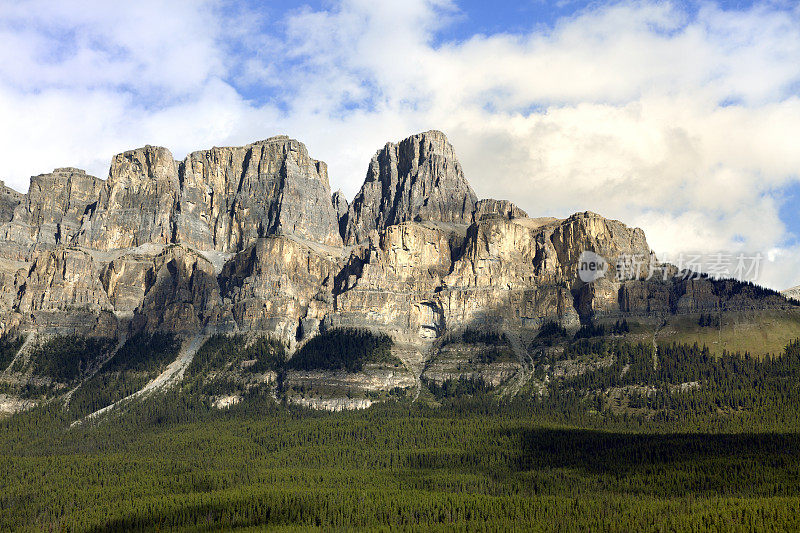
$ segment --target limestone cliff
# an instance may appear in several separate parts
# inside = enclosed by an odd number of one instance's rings
[[[527,355],[519,338],[534,336],[544,322],[554,321],[570,328],[597,317],[645,316],[660,320],[665,315],[735,309],[778,309],[793,305],[777,293],[733,281],[647,277],[649,271],[660,268],[641,230],[587,211],[564,218],[531,218],[511,201],[476,198],[444,133],[431,131],[388,144],[371,159],[364,185],[350,204],[340,192],[331,194],[326,165],[310,157],[304,144],[282,135],[240,147],[215,148],[194,152],[178,163],[166,148],[147,146],[114,156],[105,182],[72,167],[33,177],[27,195],[0,185],[0,331],[37,334],[73,334],[112,337],[159,331],[194,337],[220,332],[271,336],[292,351],[323,330],[339,327],[367,328],[390,334],[403,368],[373,368],[370,376],[295,374],[288,381],[301,388],[328,378],[348,386],[367,379],[358,390],[371,394],[376,387],[408,388],[424,378],[438,384],[461,374],[498,386],[525,371]],[[486,348],[441,344],[448,334],[467,328],[503,331],[509,344],[503,358],[487,363]],[[587,283],[578,275],[583,251],[596,252],[610,264],[602,278]],[[635,279],[617,279],[617,258],[637,256],[643,268]]]
[[[313,248],[307,244],[287,237],[283,236],[258,240],[226,264],[220,277],[222,284],[222,294],[229,306],[238,327],[244,330],[268,331],[289,344],[317,333],[321,322],[332,309],[334,277],[340,268],[341,257],[328,251]]]
[[[527,218],[528,216],[526,212],[507,200],[483,199],[476,202],[472,218],[474,222],[478,222],[486,218],[505,218],[509,219],[518,218]]]
[[[274,235],[288,234],[326,245],[341,245],[339,218],[331,200],[331,193],[325,163],[310,158],[306,146],[285,136],[278,136],[242,147],[228,148],[214,148],[189,154],[181,165],[181,200],[175,222],[176,241],[196,248],[235,252],[243,250],[258,238]]]
[[[166,148],[147,146],[114,156],[106,182],[69,167],[32,178],[27,196],[4,187],[0,200],[5,257],[0,267],[3,282],[0,303],[7,327],[37,328],[36,314],[66,315],[78,307],[97,316],[108,312],[126,328],[175,331],[263,331],[295,344],[313,335],[322,327],[346,325],[384,329],[412,344],[440,337],[445,331],[472,324],[531,329],[551,318],[569,325],[592,315],[694,312],[725,306],[785,305],[780,296],[762,298],[745,290],[726,289],[707,280],[681,282],[617,281],[613,264],[621,255],[643,257],[645,274],[654,260],[642,231],[592,213],[578,213],[565,219],[531,218],[509,201],[489,199],[477,200],[445,135],[431,130],[385,146],[371,161],[365,183],[350,205],[341,193],[331,194],[325,163],[312,159],[304,145],[283,135],[240,147],[218,148],[194,152],[178,163]],[[589,284],[578,277],[580,254],[587,249],[604,257],[612,266],[605,276]]]
[[[433,130],[384,146],[371,161],[365,183],[350,205],[340,192],[331,195],[326,165],[310,157],[304,144],[282,135],[240,147],[216,148],[194,152],[178,163],[166,148],[147,146],[114,156],[106,182],[71,167],[34,177],[25,196],[3,186],[0,197],[4,258],[0,262],[2,327],[38,330],[58,322],[73,323],[69,315],[78,309],[95,317],[90,321],[135,330],[182,332],[255,331],[274,335],[293,346],[326,327],[350,326],[382,329],[412,345],[422,345],[450,330],[472,325],[502,328],[535,328],[548,319],[576,325],[580,319],[601,315],[696,312],[728,306],[745,308],[788,305],[780,296],[762,297],[751,290],[731,289],[710,281],[616,280],[614,265],[620,255],[643,257],[645,274],[654,260],[642,231],[586,211],[564,219],[532,218],[509,201],[489,199],[477,200],[445,135]],[[589,284],[578,277],[580,254],[587,249],[605,257],[611,267],[604,277]]]
[[[165,244],[170,242],[173,234],[174,216],[180,188],[176,163],[168,150],[160,147],[148,146],[117,155],[112,160],[109,176],[102,189],[96,205],[84,222],[77,239],[77,243],[88,248],[104,250],[133,247],[148,243]]]
[[[69,244],[80,229],[81,221],[86,212],[97,200],[98,194],[102,186],[102,180],[86,174],[83,170],[72,168],[59,168],[50,173],[31,177],[28,195],[21,195],[5,187],[1,196],[2,202],[2,225],[0,225],[0,248],[7,258],[26,260],[31,258],[31,253],[35,250],[49,249],[59,244]]]
[[[362,242],[372,230],[382,231],[385,227],[407,221],[436,221],[469,224],[472,220],[472,215],[477,198],[466,180],[453,148],[443,133],[436,131],[430,131],[409,137],[397,144],[389,143],[375,155],[369,165],[365,182],[349,207],[345,240],[349,243]]]

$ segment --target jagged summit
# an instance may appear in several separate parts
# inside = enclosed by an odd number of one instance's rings
[[[213,249],[230,252],[241,250],[255,239],[270,235],[289,234],[326,245],[341,245],[338,218],[331,201],[331,194],[326,164],[310,157],[305,144],[285,136],[277,136],[242,147],[214,148],[189,154],[181,165],[184,202],[177,232],[183,242],[204,249]]]
[[[344,237],[346,243],[355,243],[364,241],[372,230],[382,231],[387,226],[407,221],[436,221],[467,224],[471,223],[477,197],[468,183],[452,146],[442,132],[433,130],[408,137],[398,143],[387,143],[372,159],[368,168],[365,182],[349,207],[347,225]]]
[[[217,147],[190,153],[182,162],[176,163],[167,148],[147,146],[115,156],[98,202],[85,222],[77,239],[77,244],[98,249],[117,249],[151,243],[165,244],[178,243],[202,250],[239,251],[258,238],[271,235],[290,234],[327,245],[341,245],[338,219],[331,203],[326,164],[310,157],[304,144],[285,136],[278,136],[239,147]]]

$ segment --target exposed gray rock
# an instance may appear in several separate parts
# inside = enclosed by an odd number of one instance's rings
[[[146,243],[187,245],[196,249],[235,252],[242,250],[256,239],[268,236],[286,234],[329,245],[341,245],[338,216],[332,204],[326,164],[310,158],[304,145],[285,136],[278,136],[242,147],[216,148],[192,153],[181,163],[176,163],[166,148],[148,146],[118,155],[113,159],[108,181],[104,184],[97,204],[85,219],[77,243],[90,248],[108,250],[139,246]]]
[[[26,200],[25,218],[32,229],[34,239],[47,244],[62,244],[69,243],[79,230],[81,221],[88,208],[97,200],[103,181],[93,176],[88,175],[82,170],[74,168],[60,168],[49,174],[32,177]]]
[[[342,326],[372,329],[393,336],[403,367],[374,368],[362,375],[295,373],[286,382],[339,395],[334,397],[292,396],[288,400],[333,409],[367,405],[391,388],[420,390],[420,375],[436,383],[463,376],[479,378],[495,386],[524,373],[523,357],[487,363],[478,349],[455,346],[441,350],[441,335],[468,327],[503,330],[517,338],[551,320],[577,327],[579,319],[607,315],[660,315],[732,309],[778,309],[792,305],[778,294],[733,281],[645,279],[651,266],[658,266],[642,231],[586,211],[564,219],[530,218],[511,202],[491,199],[477,201],[444,134],[432,130],[386,146],[372,158],[365,183],[351,205],[340,192],[331,195],[326,165],[311,158],[303,144],[282,135],[242,147],[214,148],[190,154],[177,163],[167,149],[149,146],[114,156],[106,182],[69,167],[33,178],[26,196],[0,185],[0,331],[116,336],[118,332],[165,331],[196,337],[215,332],[247,332],[251,338],[264,334],[283,340],[291,351],[324,328]],[[593,250],[612,265],[605,276],[588,284],[579,278],[581,252]],[[639,257],[643,266],[637,279],[618,281],[614,264],[622,255]],[[363,397],[341,398],[350,389]]]
[[[341,245],[338,215],[332,203],[326,164],[309,157],[306,147],[302,143],[284,136],[278,136],[242,147],[226,148],[214,148],[189,154],[181,166],[182,191],[176,225],[176,241],[203,250],[213,249],[228,252],[239,252],[259,238],[277,235],[292,235],[325,245]]]
[[[7,188],[0,194],[2,209],[3,224],[0,228],[3,243],[0,247],[8,258],[28,259],[34,249],[50,249],[59,244],[69,244],[78,232],[82,218],[90,206],[96,201],[103,182],[98,178],[88,175],[82,170],[70,167],[56,169],[51,173],[31,177],[29,191],[25,196]],[[9,217],[9,210],[13,204],[13,210]]]
[[[153,260],[152,256],[132,252],[112,260],[105,266],[100,277],[101,282],[116,312],[124,316],[132,316],[133,312],[142,304],[148,285],[148,275],[153,265]]]
[[[94,261],[89,254],[83,251],[60,247],[51,251],[43,253],[36,257],[24,281],[19,289],[15,306],[22,314],[28,314],[43,310],[55,310],[68,311],[77,308],[86,308],[97,311],[104,310],[111,311],[113,308],[96,274]]]
[[[25,195],[5,185],[4,181],[0,180],[0,223],[10,222],[13,217],[16,207],[25,200]]]
[[[485,199],[481,199],[476,203],[473,215],[473,219],[476,223],[485,218],[504,218],[508,219],[519,218],[528,218],[527,213],[509,201],[505,200]]]
[[[372,230],[382,231],[385,227],[407,221],[436,221],[468,224],[472,222],[472,215],[477,198],[466,180],[453,148],[444,134],[438,131],[428,131],[408,138],[397,144],[389,143],[373,157],[368,169],[365,182],[349,207],[347,227],[344,240],[350,244],[365,241]]]
[[[302,406],[307,408],[335,412],[354,410],[366,409],[376,402],[373,400],[365,398],[318,398],[290,397],[289,403]]]
[[[113,307],[98,278],[96,266],[91,256],[83,251],[60,246],[52,250],[40,252],[32,263],[29,271],[17,276],[17,295],[14,305],[14,312],[23,318],[15,323],[25,329],[32,329],[51,333],[97,335],[113,337],[116,333],[118,322],[113,313]],[[10,318],[10,324],[16,322]]]
[[[144,296],[141,305],[136,309],[132,324],[134,330],[161,331],[184,333],[193,333],[202,332],[209,327],[213,331],[235,329],[230,311],[222,306],[220,290],[212,264],[198,253],[178,245],[167,247],[153,259],[150,267],[145,274]]]
[[[239,328],[244,330],[269,332],[291,344],[307,335],[315,334],[320,322],[333,308],[333,290],[334,278],[341,268],[342,262],[341,256],[327,254],[304,243],[285,236],[260,239],[238,254],[225,266],[221,275],[223,296],[231,310]]]
[[[77,239],[78,244],[94,249],[105,250],[133,247],[148,243],[166,244],[172,242],[176,207],[180,194],[180,187],[177,165],[167,148],[148,146],[116,155],[112,160],[108,179],[101,190],[97,204],[88,217],[84,217],[84,222]]]

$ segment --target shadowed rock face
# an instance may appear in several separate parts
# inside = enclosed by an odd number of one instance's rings
[[[26,196],[6,186],[4,182],[0,179],[0,223],[6,223],[12,220],[16,207],[25,200]]]
[[[467,224],[472,223],[472,215],[477,198],[466,180],[453,148],[443,133],[436,131],[429,131],[408,138],[397,144],[389,143],[373,157],[368,169],[365,183],[349,207],[345,241],[351,244],[364,241],[372,230],[382,231],[385,227],[407,221],[434,221]]]
[[[160,331],[192,334],[204,330],[210,323],[224,330],[231,320],[230,313],[222,305],[219,286],[215,277],[213,265],[197,253],[179,246],[168,246],[152,260],[145,274],[143,299],[140,305],[136,308],[132,326],[135,330]]]
[[[349,203],[341,190],[334,192],[331,199],[332,204],[336,213],[339,226],[340,233],[343,237],[346,232],[347,226],[347,218],[349,207]]]
[[[482,199],[475,204],[475,209],[473,215],[473,221],[478,222],[486,218],[505,218],[509,219],[518,218],[527,218],[528,216],[526,212],[519,208],[511,202],[506,200]]]

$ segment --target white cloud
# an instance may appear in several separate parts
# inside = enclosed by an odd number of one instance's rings
[[[188,151],[214,145],[243,143],[283,132],[305,141],[313,155],[329,162],[332,185],[352,196],[362,182],[369,157],[386,141],[434,127],[448,133],[478,194],[513,199],[533,215],[564,215],[587,208],[644,228],[655,250],[674,253],[684,249],[773,250],[774,265],[764,279],[775,287],[800,283],[795,267],[800,251],[782,247],[787,231],[778,215],[779,189],[800,176],[800,153],[794,132],[800,131],[800,12],[768,4],[732,13],[706,3],[695,16],[668,2],[627,2],[589,8],[546,29],[532,24],[528,34],[476,35],[464,41],[436,44],[435,32],[459,16],[456,5],[447,1],[392,1],[344,0],[325,10],[297,9],[282,21],[219,1],[154,3],[146,0],[120,7],[99,1],[89,6],[46,0],[0,3],[0,115],[7,126],[0,131],[0,175],[24,191],[28,175],[64,165],[86,166],[102,176],[113,153],[146,143],[164,144],[180,158]],[[269,96],[249,100],[262,86]]]
[[[191,92],[210,77],[224,73],[225,61],[217,45],[218,29],[211,2],[137,0],[120,7],[119,3],[96,0],[76,2],[49,0],[30,0],[25,2],[3,1],[0,10],[0,35],[4,44],[0,57],[0,75],[5,83],[26,90],[35,90],[45,87],[74,88],[99,88],[108,87],[132,89],[141,94],[170,98]]]

